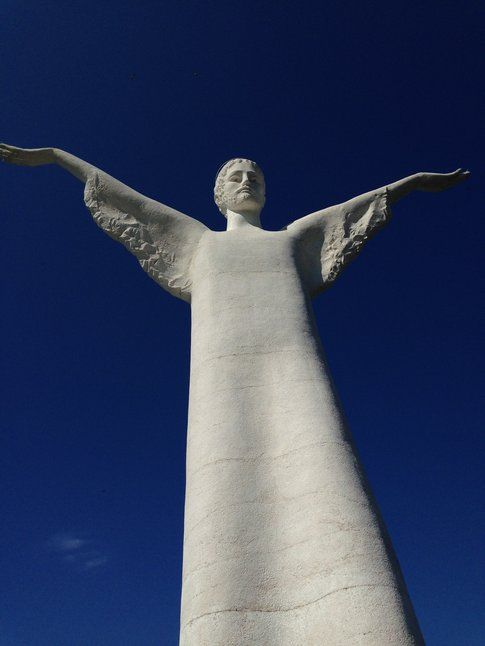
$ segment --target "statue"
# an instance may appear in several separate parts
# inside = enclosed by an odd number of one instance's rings
[[[277,232],[261,229],[260,213],[265,201],[265,182],[260,168],[249,159],[232,159],[220,168],[215,185],[215,201],[227,220],[227,231],[214,232],[198,221],[146,197],[75,156],[58,149],[23,149],[1,144],[0,156],[4,161],[24,165],[57,164],[85,183],[85,201],[98,226],[133,252],[143,268],[161,287],[192,305],[192,336],[187,459],[183,581],[180,643],[184,646],[284,646],[416,645],[424,643],[391,544],[365,478],[333,388],[313,318],[311,299],[330,286],[366,241],[390,219],[390,206],[413,190],[439,191],[461,182],[469,173],[461,169],[449,174],[419,173],[299,219]]]

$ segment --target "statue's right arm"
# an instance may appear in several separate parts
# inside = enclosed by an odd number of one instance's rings
[[[56,148],[24,149],[0,143],[0,159],[13,164],[32,166],[55,164],[68,171],[86,185],[85,192],[85,202],[98,226],[114,239],[121,243],[136,256],[144,270],[160,285],[172,294],[190,303],[192,282],[191,267],[192,260],[202,236],[209,230],[204,224],[180,212],[139,193],[110,176],[94,166],[71,154]]]
[[[2,161],[17,165],[34,166],[53,164],[57,164],[69,172],[81,181],[85,183],[92,174],[96,172],[101,172],[97,168],[81,159],[63,150],[51,148],[25,149],[2,143],[0,145],[0,157]]]
[[[1,143],[0,148],[0,160],[17,165],[36,166],[54,164],[59,166],[70,173],[84,184],[96,176],[102,181],[107,180],[103,182],[109,194],[110,203],[118,210],[130,213],[136,212],[138,219],[147,225],[152,217],[168,215],[173,218],[189,218],[181,213],[145,196],[112,177],[100,169],[68,152],[55,148],[25,149]]]

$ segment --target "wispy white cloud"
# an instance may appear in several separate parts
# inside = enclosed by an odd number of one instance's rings
[[[104,566],[108,560],[108,556],[99,549],[93,539],[84,537],[70,533],[59,533],[50,537],[47,542],[47,546],[49,550],[57,554],[60,559],[66,563],[70,563],[78,569],[85,570],[90,570]]]
[[[49,544],[55,551],[66,552],[72,552],[78,550],[86,545],[88,542],[87,540],[82,538],[76,537],[71,534],[56,534],[49,539]]]
[[[99,567],[105,564],[108,560],[106,556],[101,556],[88,560],[84,563],[84,569],[88,570],[91,569]]]

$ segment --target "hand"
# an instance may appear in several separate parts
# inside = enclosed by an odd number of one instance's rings
[[[449,173],[442,174],[438,173],[426,173],[428,172],[418,173],[417,180],[417,189],[422,191],[437,192],[450,188],[468,178],[470,174],[468,170],[457,169],[456,171]]]
[[[29,149],[24,149],[2,143],[0,145],[0,159],[2,161],[18,165],[36,166],[53,163],[54,161],[54,150],[51,148]]]

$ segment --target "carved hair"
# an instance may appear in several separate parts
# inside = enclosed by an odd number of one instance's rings
[[[254,169],[259,171],[262,176],[262,172],[258,165],[252,160],[241,158],[233,158],[226,162],[220,167],[216,176],[214,191],[214,199],[216,204],[223,215],[226,216],[227,210],[224,199],[224,185],[228,172],[232,166],[238,163],[249,163]]]

